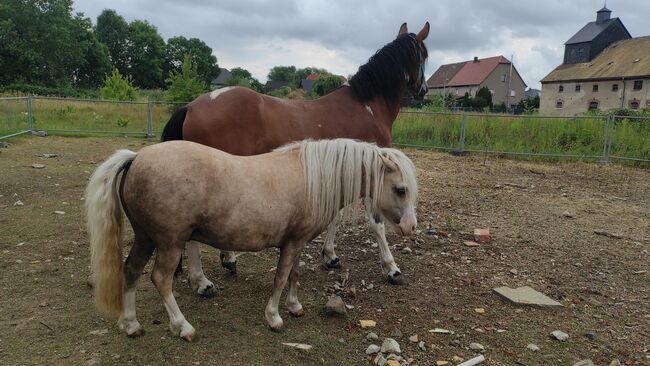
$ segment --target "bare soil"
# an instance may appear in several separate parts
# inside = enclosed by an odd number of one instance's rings
[[[650,171],[614,165],[602,166],[591,163],[535,163],[474,156],[454,157],[443,153],[407,150],[417,165],[421,192],[418,210],[420,232],[416,237],[404,239],[390,232],[393,253],[409,285],[392,287],[383,277],[372,238],[363,221],[340,229],[337,251],[345,268],[331,272],[321,268],[320,243],[310,243],[302,256],[304,263],[300,296],[307,315],[296,319],[283,312],[287,333],[273,334],[265,325],[263,311],[270,292],[277,255],[274,250],[241,256],[235,277],[218,266],[218,251],[205,246],[203,260],[207,275],[221,287],[217,298],[207,299],[196,297],[182,277],[174,283],[180,308],[202,337],[191,345],[171,335],[162,302],[145,273],[138,286],[138,316],[146,331],[145,337],[130,340],[116,328],[114,319],[104,319],[94,310],[91,291],[87,286],[89,255],[81,198],[88,178],[97,165],[117,148],[137,149],[151,142],[132,138],[67,138],[50,136],[17,138],[0,155],[0,364],[128,364],[329,365],[368,364],[366,330],[357,326],[360,319],[376,320],[379,338],[392,337],[400,343],[403,357],[418,365],[435,365],[437,360],[470,359],[476,353],[468,347],[474,341],[485,346],[486,365],[569,365],[589,357],[597,365],[607,365],[616,358],[628,365],[650,365]],[[493,287],[504,286],[530,286],[563,303],[562,309],[513,306],[492,292]],[[346,317],[326,317],[322,308],[346,269],[350,271],[347,285],[356,288],[356,296],[344,290],[343,299],[354,307]],[[475,228],[490,228],[492,241],[473,248],[463,245]],[[549,333],[560,329],[571,336],[565,343],[550,338]],[[308,352],[281,345],[286,341],[313,345]],[[428,350],[422,351],[407,338],[417,334]],[[429,333],[434,327],[454,331],[454,335]],[[531,342],[542,348],[536,353],[525,348]],[[44,159],[36,154],[59,153],[59,157]],[[46,165],[41,169],[32,168],[34,163]],[[564,217],[565,210],[575,217]]]

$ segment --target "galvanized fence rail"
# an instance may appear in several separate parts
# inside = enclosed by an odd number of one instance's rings
[[[454,154],[477,153],[519,156],[532,156],[554,158],[589,159],[605,164],[616,160],[650,164],[650,156],[637,156],[626,154],[628,141],[621,134],[624,127],[632,130],[643,124],[646,144],[650,144],[650,118],[644,117],[609,116],[588,116],[566,117],[529,115],[487,114],[467,112],[430,112],[402,110],[393,129],[396,146],[434,149],[448,151]],[[148,138],[156,137],[175,108],[186,103],[172,103],[149,101],[136,102],[28,96],[0,98],[0,141],[13,137],[40,131],[53,134],[142,136]],[[578,154],[569,147],[564,151],[538,151],[532,147],[518,151],[497,148],[509,128],[516,123],[527,123],[518,127],[525,129],[539,128],[548,133],[553,133],[557,126],[570,120],[577,125],[581,121],[595,124],[578,138],[586,139],[601,138],[601,133],[594,129],[602,123],[602,153],[593,149]],[[416,116],[426,128],[447,128],[447,144],[429,141],[418,144],[419,137],[399,140],[396,135],[397,124],[402,128],[409,128],[408,118]],[[650,146],[644,145],[639,147],[644,151],[650,151]],[[495,130],[500,128],[504,135],[499,135]],[[519,144],[535,143],[521,140]],[[562,137],[550,135],[553,139]],[[417,129],[410,132],[417,134]]]

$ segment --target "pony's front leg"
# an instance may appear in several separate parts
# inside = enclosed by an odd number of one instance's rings
[[[272,293],[265,309],[265,317],[271,330],[278,332],[284,331],[283,321],[278,311],[278,307],[281,295],[293,266],[296,259],[300,253],[301,247],[293,243],[286,243],[280,250],[280,254],[276,271]]]
[[[326,231],[325,239],[322,250],[322,254],[325,268],[341,268],[340,261],[334,250],[335,247],[334,242],[335,239],[338,221],[338,215],[328,226]]]
[[[299,262],[300,257],[299,255],[295,258],[289,277],[289,291],[286,300],[286,305],[289,311],[293,316],[297,317],[301,317],[305,314],[303,308],[298,299],[298,281],[300,273]]]
[[[389,283],[396,285],[403,285],[405,282],[388,246],[385,233],[385,226],[382,220],[379,216],[374,216],[369,213],[368,215],[370,228],[374,231],[376,239],[377,240],[380,253],[381,265],[384,272],[388,277]]]
[[[202,267],[200,249],[200,243],[195,241],[189,241],[186,245],[186,249],[188,261],[188,269],[189,275],[188,277],[191,288],[200,296],[209,298],[216,295],[216,288],[212,282],[207,279],[203,271]]]
[[[195,329],[184,317],[179,308],[172,292],[173,276],[175,268],[179,261],[182,254],[182,244],[177,247],[166,248],[162,249],[157,247],[155,262],[151,277],[152,281],[157,289],[162,298],[170,320],[170,329],[173,334],[180,337],[189,342],[196,340],[197,336]]]
[[[234,252],[230,251],[221,251],[220,255],[220,259],[222,267],[226,268],[231,274],[236,274],[237,272],[237,260],[238,254]]]

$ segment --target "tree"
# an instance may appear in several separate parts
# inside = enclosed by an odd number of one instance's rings
[[[313,90],[320,96],[327,94],[339,87],[343,84],[341,77],[334,75],[320,75],[314,82],[313,86]]]
[[[79,31],[75,33],[77,37],[76,43],[84,49],[84,56],[82,62],[73,72],[74,83],[78,86],[89,88],[96,88],[100,86],[105,78],[111,71],[111,64],[109,59],[107,47],[96,38],[95,34],[91,32],[92,26],[89,18],[75,18]]]
[[[239,67],[236,67],[231,70],[232,78],[227,81],[226,84],[228,86],[239,86],[248,88],[256,91],[262,94],[263,90],[263,86],[257,79],[253,78],[251,73],[247,70]]]
[[[190,55],[192,62],[196,67],[199,78],[209,85],[211,81],[219,75],[220,71],[217,62],[217,58],[213,55],[213,51],[209,46],[199,39],[195,38],[188,39],[182,36],[170,38],[167,42],[164,70],[166,78],[170,77],[172,72],[180,72],[184,59],[185,55]]]
[[[166,96],[166,100],[173,102],[188,102],[193,100],[207,90],[207,84],[198,76],[197,66],[193,63],[190,55],[185,55],[181,68],[181,72],[177,72],[173,71],[171,76],[167,80],[169,87]]]
[[[165,55],[165,42],[159,34],[156,27],[146,21],[136,20],[129,24],[129,37],[128,52],[130,56],[129,74],[132,78],[135,85],[141,88],[146,88],[151,89],[164,87],[163,66]]]
[[[484,102],[480,103],[483,105],[479,106],[477,102],[476,107],[481,109],[487,107],[492,107],[492,93],[488,87],[484,86],[485,87],[480,88],[476,95],[477,100],[480,96]]]
[[[101,93],[102,99],[126,101],[132,101],[137,99],[137,89],[132,85],[130,77],[126,77],[120,74],[119,70],[114,69],[111,75],[106,77],[103,85],[101,89]]]
[[[268,75],[268,79],[274,81],[285,81],[290,83],[294,83],[296,71],[296,66],[274,66],[270,71]]]
[[[129,26],[123,17],[117,14],[115,10],[105,9],[97,18],[97,24],[95,28],[95,32],[97,39],[107,47],[110,61],[113,67],[117,69],[121,74],[126,75],[129,73],[129,52],[128,48],[129,38]]]
[[[295,71],[293,79],[293,83],[295,87],[298,87],[301,81],[311,74],[330,74],[326,69],[322,69],[314,67],[305,67],[307,68],[298,69]]]

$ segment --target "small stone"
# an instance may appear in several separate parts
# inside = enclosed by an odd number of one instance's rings
[[[514,303],[520,305],[554,306],[562,307],[562,304],[535,290],[529,286],[525,286],[514,289],[505,286],[497,288],[494,288],[493,291]]]
[[[413,335],[409,337],[409,341],[413,343],[417,343],[419,342],[419,338],[417,334],[415,335]]]
[[[94,330],[89,332],[89,334],[94,335],[103,335],[108,333],[110,331],[106,328],[99,330]]]
[[[450,345],[456,347],[460,347],[460,340],[456,339],[455,339],[449,342]]]
[[[21,200],[17,200],[14,204],[14,206],[24,206],[24,204]]]
[[[518,271],[517,270],[513,268],[513,270],[512,268],[509,272],[514,275],[517,275],[518,273]]]
[[[527,349],[532,351],[534,352],[538,352],[540,350],[539,346],[538,346],[535,344],[531,343],[527,345]]]
[[[464,241],[464,245],[468,247],[476,247],[480,246],[480,244],[474,241]]]
[[[597,337],[597,335],[596,334],[592,332],[589,332],[585,334],[585,337],[590,341],[596,341]]]
[[[361,328],[374,328],[376,325],[376,321],[372,320],[359,320],[359,324]]]
[[[32,168],[38,169],[42,169],[45,168],[45,165],[41,164],[32,164]]]
[[[381,348],[381,352],[384,353],[397,353],[397,354],[401,353],[401,350],[398,342],[395,340],[391,338],[385,338],[382,344]]]
[[[371,341],[378,340],[378,336],[377,334],[373,332],[369,332],[366,337],[367,340]]]
[[[58,156],[58,154],[54,153],[44,153],[40,155],[41,157],[46,158],[53,158]]]
[[[454,334],[454,332],[446,329],[440,328],[437,328],[429,330],[430,333],[441,334]]]
[[[621,360],[615,359],[610,362],[609,366],[622,366],[621,362],[619,361]]]
[[[477,242],[489,242],[491,239],[490,231],[487,229],[475,229],[474,232],[474,241]]]
[[[562,214],[563,217],[568,218],[574,218],[575,216],[575,214],[570,212],[571,211],[564,211]]]
[[[485,309],[483,308],[475,308],[474,311],[479,314],[483,314],[485,313]]]
[[[365,352],[365,353],[369,355],[371,354],[375,354],[379,352],[381,348],[378,345],[372,344],[370,345],[369,345]]]
[[[64,215],[65,213],[64,211],[60,211],[56,210],[58,211],[54,211],[54,214],[60,215]]]
[[[399,361],[395,360],[388,360],[386,363],[387,366],[400,366],[400,365]]]
[[[437,360],[436,363],[437,366],[445,366],[449,365],[449,362],[445,360]]]
[[[418,344],[418,348],[423,351],[426,351],[426,346],[424,341],[420,341]]]
[[[395,338],[399,338],[403,337],[403,333],[397,328],[395,328],[391,331],[390,336]]]
[[[460,363],[464,361],[464,358],[456,355],[454,355],[452,359],[452,361],[456,363]]]
[[[347,311],[345,304],[340,296],[335,296],[331,298],[330,298],[326,304],[325,307],[325,311],[327,315],[334,315],[338,314],[340,315],[344,315],[348,312]]]
[[[375,365],[380,366],[385,366],[387,361],[385,357],[384,357],[382,353],[378,353],[373,362]]]
[[[550,335],[554,338],[560,341],[566,341],[569,337],[569,335],[559,330],[556,330],[550,333]]]
[[[482,344],[473,342],[475,343],[471,343],[469,347],[473,350],[482,352],[483,351],[485,350],[484,346]]]
[[[594,364],[592,360],[588,359],[584,359],[584,360],[579,361],[573,364],[573,366],[594,366]]]
[[[307,344],[295,343],[281,343],[286,346],[295,348],[306,351],[312,348],[312,346]]]
[[[386,357],[388,361],[389,360],[394,360],[400,362],[404,360],[402,357],[393,353],[391,353]]]
[[[38,306],[42,307],[46,307],[50,304],[46,301],[44,301],[38,304],[40,305]]]
[[[338,341],[339,343],[344,344],[346,343],[344,338],[339,338]]]
[[[402,253],[406,254],[410,254],[412,253],[412,249],[409,247],[405,247],[402,249]]]

